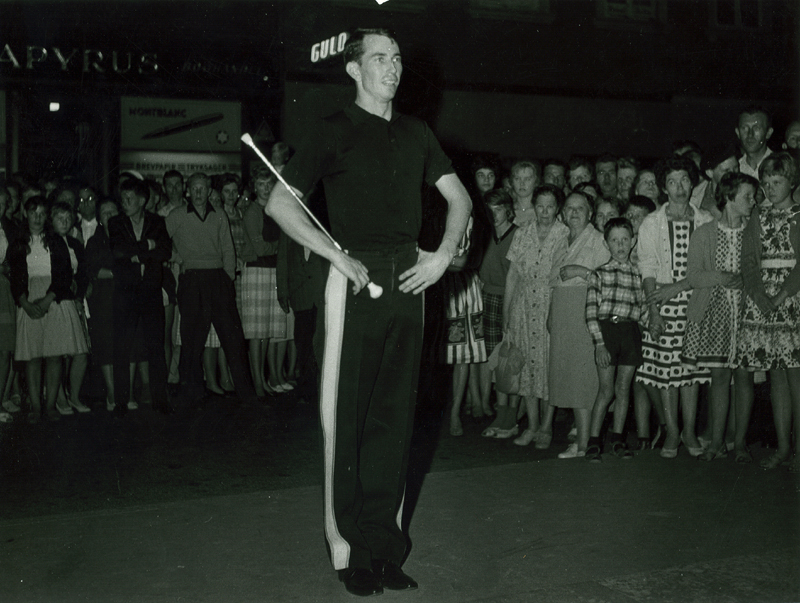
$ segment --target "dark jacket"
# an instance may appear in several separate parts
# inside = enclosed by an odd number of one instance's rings
[[[109,222],[109,236],[111,248],[114,258],[114,271],[115,286],[117,290],[131,290],[141,283],[159,289],[162,285],[164,263],[171,258],[172,243],[168,234],[164,218],[145,210],[141,240],[137,241],[130,218],[124,215],[115,216]],[[149,249],[148,239],[154,241],[155,245],[154,249]],[[135,255],[140,263],[130,261]],[[140,268],[141,264],[145,267],[143,276]]]
[[[56,303],[66,300],[79,299],[84,296],[88,282],[85,267],[83,244],[69,236],[65,238],[53,234],[45,236],[45,244],[50,251],[51,269],[51,283],[47,293],[54,293]],[[15,303],[19,306],[21,295],[28,295],[28,281],[27,256],[30,251],[27,232],[21,233],[9,247],[7,257],[9,265],[9,278]],[[74,251],[78,262],[78,269],[73,274],[69,251],[70,247]]]
[[[285,233],[281,232],[278,245],[276,278],[277,282],[277,294],[279,299],[286,298],[289,302],[290,307],[296,312],[310,309],[322,305],[329,267],[329,262],[317,254],[311,253],[307,262],[305,259],[303,246],[288,237]]]

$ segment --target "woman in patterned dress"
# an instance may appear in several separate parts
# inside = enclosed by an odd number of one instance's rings
[[[774,421],[778,440],[778,451],[762,461],[761,466],[769,470],[789,461],[791,454],[791,435],[793,422],[795,437],[800,431],[800,294],[800,261],[800,205],[794,204],[791,192],[797,181],[797,167],[790,153],[782,152],[771,155],[764,160],[758,172],[768,201],[755,210],[745,231],[742,246],[742,272],[746,294],[739,338],[740,363],[751,369],[769,370]],[[789,468],[794,471],[800,469],[800,462],[796,455]]]
[[[568,234],[568,227],[556,219],[564,200],[563,191],[552,185],[542,185],[534,193],[534,207],[537,217],[517,232],[508,253],[507,258],[511,262],[506,281],[503,316],[506,330],[512,343],[521,350],[526,362],[520,377],[520,387],[519,396],[524,397],[528,419],[528,427],[514,444],[527,445],[532,441],[539,441],[540,414],[548,407],[548,367],[549,337],[546,326],[550,302],[550,291],[549,282],[555,250]],[[509,402],[511,412],[499,429],[512,429],[516,424],[518,396],[511,396]]]
[[[681,440],[694,457],[703,452],[695,432],[695,424],[699,384],[711,380],[708,371],[688,368],[681,363],[680,354],[683,347],[688,299],[691,286],[686,277],[689,240],[695,229],[713,219],[707,211],[693,208],[689,202],[692,189],[698,181],[697,169],[693,161],[683,157],[672,157],[659,162],[655,167],[658,184],[667,197],[667,202],[643,220],[638,236],[637,253],[649,310],[649,326],[643,335],[643,364],[637,371],[636,380],[646,385],[653,385],[659,389],[665,413],[667,433],[661,452],[663,458],[675,458]],[[683,432],[678,428],[678,403],[680,398],[683,423]]]
[[[475,370],[470,377],[470,365],[487,362],[487,357],[483,329],[483,308],[482,289],[477,269],[483,254],[482,245],[476,241],[474,230],[476,220],[470,216],[466,230],[459,245],[457,255],[453,259],[443,279],[446,304],[446,324],[445,333],[446,339],[443,349],[443,362],[453,366],[453,400],[450,419],[450,436],[463,436],[463,429],[460,418],[460,410],[469,377],[469,386],[473,400],[481,400],[478,388],[478,375]],[[482,204],[476,207],[476,211],[485,211]]]
[[[687,272],[687,279],[693,290],[687,306],[687,322],[682,359],[688,366],[706,368],[711,370],[710,405],[711,443],[699,458],[708,461],[727,456],[724,434],[730,401],[730,383],[733,374],[735,393],[736,462],[749,462],[753,460],[746,449],[745,438],[753,401],[753,375],[738,364],[736,345],[742,299],[742,280],[740,266],[742,239],[744,228],[755,204],[755,194],[759,182],[747,174],[727,173],[720,181],[716,189],[717,209],[721,211],[720,219],[702,225],[693,234],[690,241]]]

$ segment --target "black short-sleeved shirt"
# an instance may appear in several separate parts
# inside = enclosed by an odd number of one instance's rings
[[[321,178],[325,190],[332,235],[345,250],[377,250],[416,241],[420,232],[422,218],[421,197],[423,180],[432,186],[443,175],[453,172],[451,163],[426,123],[418,119],[394,112],[390,121],[373,115],[354,104],[320,121],[313,133],[286,166],[282,174],[289,184],[301,191],[309,191]]]

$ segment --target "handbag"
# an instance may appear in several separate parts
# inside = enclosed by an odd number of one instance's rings
[[[525,360],[521,351],[510,340],[507,333],[505,333],[501,342],[493,351],[489,359],[489,368],[495,367],[495,387],[498,392],[511,395],[518,394],[520,389],[520,377]]]

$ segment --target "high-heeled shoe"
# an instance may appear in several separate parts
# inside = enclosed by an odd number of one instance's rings
[[[681,441],[686,448],[689,453],[692,457],[698,457],[703,453],[705,449],[701,446],[697,447],[693,447],[688,444],[685,437],[683,433],[681,433]]]
[[[69,406],[73,409],[79,413],[87,413],[92,410],[87,406],[78,400],[74,402],[72,401],[68,401]]]
[[[727,458],[728,454],[725,446],[723,445],[722,447],[715,451],[709,448],[704,450],[701,454],[697,456],[698,460],[706,461],[710,461],[725,458]]]
[[[497,439],[507,439],[517,435],[519,431],[518,425],[514,425],[511,429],[498,429],[495,433],[493,437]]]
[[[527,446],[535,440],[535,431],[529,428],[525,429],[521,435],[513,440],[513,444],[520,446]]]
[[[59,403],[55,403],[55,409],[60,415],[67,416],[75,414],[68,402],[65,407]],[[48,409],[48,416],[50,412]]]
[[[551,444],[552,440],[552,433],[542,432],[536,432],[535,448],[538,450],[545,450],[549,448]]]

